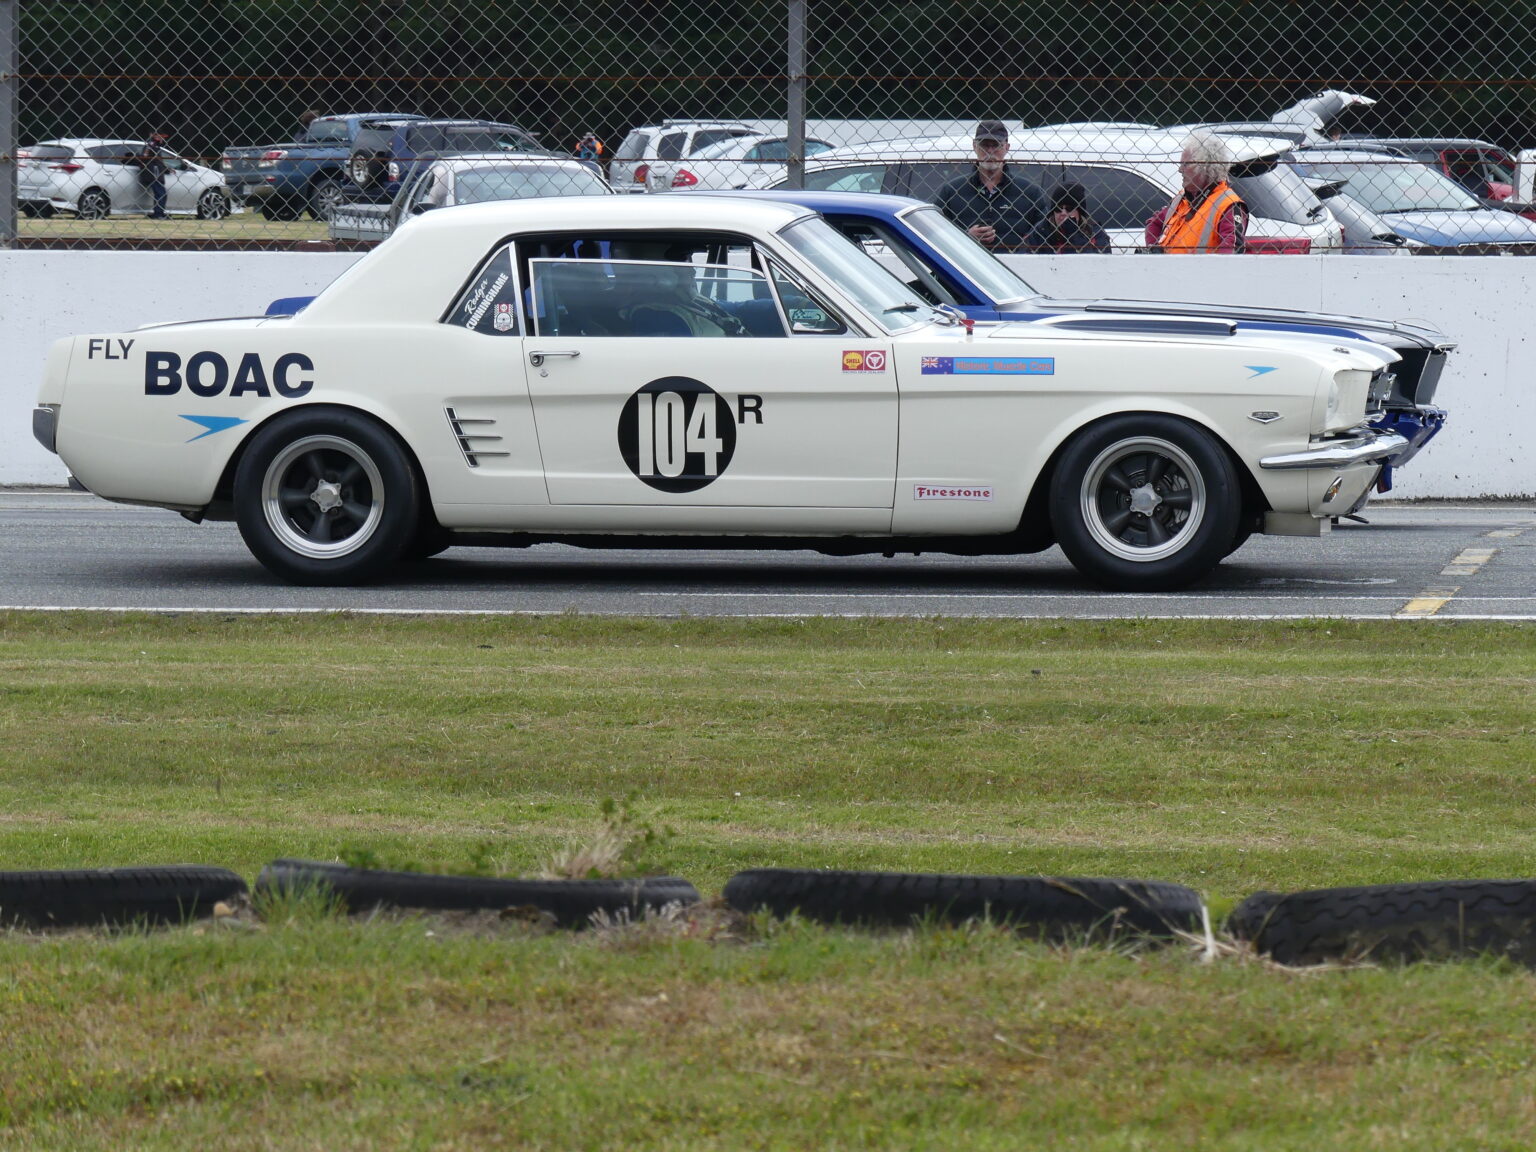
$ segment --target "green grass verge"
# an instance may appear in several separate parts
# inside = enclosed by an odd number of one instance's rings
[[[710,895],[737,869],[771,865],[1127,876],[1192,884],[1220,911],[1255,889],[1535,874],[1536,628],[1471,624],[912,621],[641,621],[580,618],[238,618],[0,614],[0,868],[47,868],[190,861],[255,872],[280,854],[522,874],[600,829],[602,802],[634,795],[633,813],[673,832],[646,845],[644,866],[685,876]],[[987,929],[867,935],[770,924],[551,936],[405,920],[362,923],[301,910],[249,930],[213,925],[152,934],[0,935],[0,1146],[8,1148],[949,1148],[1519,1148],[1536,1138],[1528,1037],[1536,978],[1491,962],[1294,974],[1235,959],[1204,966],[1182,949],[1139,955],[1029,944]]]

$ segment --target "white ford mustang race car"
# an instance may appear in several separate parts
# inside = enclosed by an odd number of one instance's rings
[[[66,338],[51,349],[33,431],[89,490],[109,500],[171,508],[194,520],[234,518],[251,552],[276,575],[301,584],[369,581],[454,544],[813,548],[833,554],[906,551],[1021,554],[1058,544],[1085,576],[1112,588],[1155,589],[1184,585],[1208,572],[1254,531],[1313,536],[1366,501],[1384,460],[1406,442],[1369,424],[1390,389],[1393,352],[1373,343],[1239,330],[1224,319],[1067,313],[1032,322],[974,323],[925,303],[815,213],[789,203],[676,197],[547,199],[449,208],[412,221],[293,315],[199,321]]]

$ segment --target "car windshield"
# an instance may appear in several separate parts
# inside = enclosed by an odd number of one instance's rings
[[[608,190],[600,178],[587,168],[567,167],[552,164],[477,168],[459,172],[454,179],[454,202],[460,204],[566,195],[605,195]]]
[[[1352,162],[1303,162],[1299,167],[1306,175],[1330,181],[1347,181],[1342,190],[1347,195],[1363,203],[1373,211],[1381,214],[1427,210],[1468,210],[1480,208],[1479,202],[1453,181],[1421,164],[1385,158],[1379,160]]]
[[[995,258],[934,207],[923,207],[904,213],[903,220],[942,256],[955,266],[989,298],[998,303],[1016,301],[1042,295],[1030,285]]]
[[[780,235],[790,248],[814,266],[826,279],[840,288],[884,328],[897,332],[931,322],[935,310],[878,263],[840,233],[821,216],[796,221],[781,231]]]

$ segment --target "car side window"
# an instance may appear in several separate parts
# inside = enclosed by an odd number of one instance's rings
[[[823,170],[805,173],[804,186],[806,190],[847,191],[878,193],[881,189],[886,170],[885,164]]]
[[[946,162],[923,162],[904,165],[907,188],[903,194],[931,203],[936,203],[943,188],[955,180],[969,175],[975,170],[972,163]]]
[[[657,144],[657,158],[663,160],[673,160],[681,158],[686,135],[684,132],[673,132],[661,136]]]
[[[1119,229],[1144,229],[1147,221],[1170,202],[1169,194],[1139,174],[1122,169],[1087,166],[1066,166],[1062,172],[1063,180],[1082,184],[1086,192],[1088,213],[1102,228]]]
[[[495,336],[518,335],[517,281],[512,257],[513,247],[507,244],[497,250],[485,263],[443,319],[443,323],[462,327],[474,332]]]
[[[839,335],[847,332],[847,327],[835,311],[796,277],[773,262],[769,268],[785,314],[790,321],[792,333],[798,335]]]
[[[735,130],[716,130],[706,129],[697,131],[694,136],[690,150],[690,155],[696,154],[703,149],[743,134]]]
[[[757,270],[724,265],[652,260],[531,258],[528,262],[538,334],[544,336],[726,338],[784,336],[784,331],[765,276]]]

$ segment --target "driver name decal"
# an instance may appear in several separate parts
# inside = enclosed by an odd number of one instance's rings
[[[735,452],[738,424],[762,424],[762,396],[739,395],[735,413],[729,401],[699,380],[674,375],[649,382],[628,398],[620,413],[617,430],[619,450],[630,471],[645,484],[660,491],[675,493],[695,492],[713,482],[727,469]]]
[[[1054,375],[1054,357],[982,357],[970,356],[962,357],[926,356],[921,358],[921,375]]]

